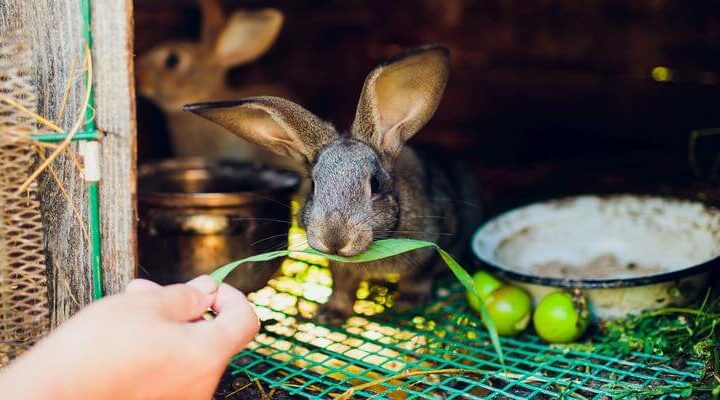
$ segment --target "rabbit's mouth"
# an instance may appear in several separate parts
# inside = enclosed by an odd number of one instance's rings
[[[317,227],[308,227],[308,244],[313,248],[327,254],[334,254],[349,257],[357,255],[365,251],[373,241],[373,232],[369,229],[357,229],[349,230],[341,229],[324,224],[323,226]]]
[[[344,256],[349,257],[357,255],[365,251],[369,247],[372,242],[373,238],[372,232],[368,230],[358,231],[353,237],[352,240],[348,241],[343,247],[338,250],[338,254]]]

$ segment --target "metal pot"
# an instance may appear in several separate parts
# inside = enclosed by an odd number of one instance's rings
[[[694,300],[707,289],[709,272],[720,263],[720,211],[697,202],[665,198],[628,195],[609,196],[579,196],[545,202],[513,210],[490,221],[476,232],[472,245],[473,251],[483,264],[505,279],[528,290],[536,302],[550,292],[560,289],[580,289],[588,300],[592,313],[597,319],[616,319],[647,310],[673,305],[685,305]]]
[[[164,284],[183,282],[201,274],[208,273],[229,262],[286,245],[290,218],[290,198],[299,186],[300,178],[293,172],[265,167],[257,164],[226,160],[212,160],[196,158],[167,159],[140,167],[138,183],[140,220],[139,225],[140,275]],[[227,282],[246,292],[262,288],[276,271],[281,260],[247,264],[228,276]]]

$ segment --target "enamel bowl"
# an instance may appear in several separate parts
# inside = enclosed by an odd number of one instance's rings
[[[720,262],[720,211],[697,202],[665,198],[629,195],[610,196],[582,196],[565,198],[526,206],[501,215],[489,221],[475,233],[472,243],[474,253],[484,265],[502,278],[528,290],[536,303],[547,294],[558,289],[580,290],[588,300],[594,317],[601,320],[622,318],[628,315],[672,305],[687,305],[707,289],[711,269]]]

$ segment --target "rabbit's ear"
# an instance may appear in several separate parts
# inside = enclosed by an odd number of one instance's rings
[[[292,157],[298,161],[312,163],[318,151],[337,136],[335,129],[329,124],[302,107],[288,100],[269,96],[267,97],[254,97],[234,101],[190,104],[185,106],[183,110],[188,111],[221,125],[240,137],[248,141],[264,147],[280,155]]]
[[[201,43],[211,48],[215,42],[222,29],[225,24],[225,15],[219,0],[199,0],[199,4],[202,18],[201,23]]]
[[[217,62],[224,67],[230,67],[251,62],[266,53],[276,39],[281,29],[283,22],[283,15],[278,9],[265,9],[251,12],[243,11],[233,12],[216,41],[213,54]]]
[[[436,109],[444,91],[448,75],[448,50],[445,46],[433,45],[411,50],[384,63],[371,72],[364,83],[352,129],[355,136],[372,144],[384,155],[392,156],[397,153],[404,143],[429,121]]]

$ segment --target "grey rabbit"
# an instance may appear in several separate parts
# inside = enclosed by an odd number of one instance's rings
[[[477,221],[477,210],[471,206],[460,206],[464,202],[475,203],[478,199],[474,181],[453,165],[434,162],[404,144],[429,121],[439,104],[448,78],[449,51],[445,46],[431,45],[410,50],[378,66],[366,77],[351,130],[342,132],[295,103],[277,97],[253,97],[235,101],[191,104],[184,109],[221,125],[245,139],[306,164],[310,174],[312,186],[301,211],[300,222],[306,230],[309,246],[323,252],[349,256],[360,254],[376,239],[391,237],[417,238],[432,241],[455,252],[464,247],[468,231]],[[433,250],[425,249],[374,262],[351,264],[332,262],[333,292],[328,302],[319,308],[316,318],[322,321],[332,321],[352,314],[357,289],[361,280],[399,274],[397,306],[405,308],[415,306],[430,297],[433,277],[440,261]]]

